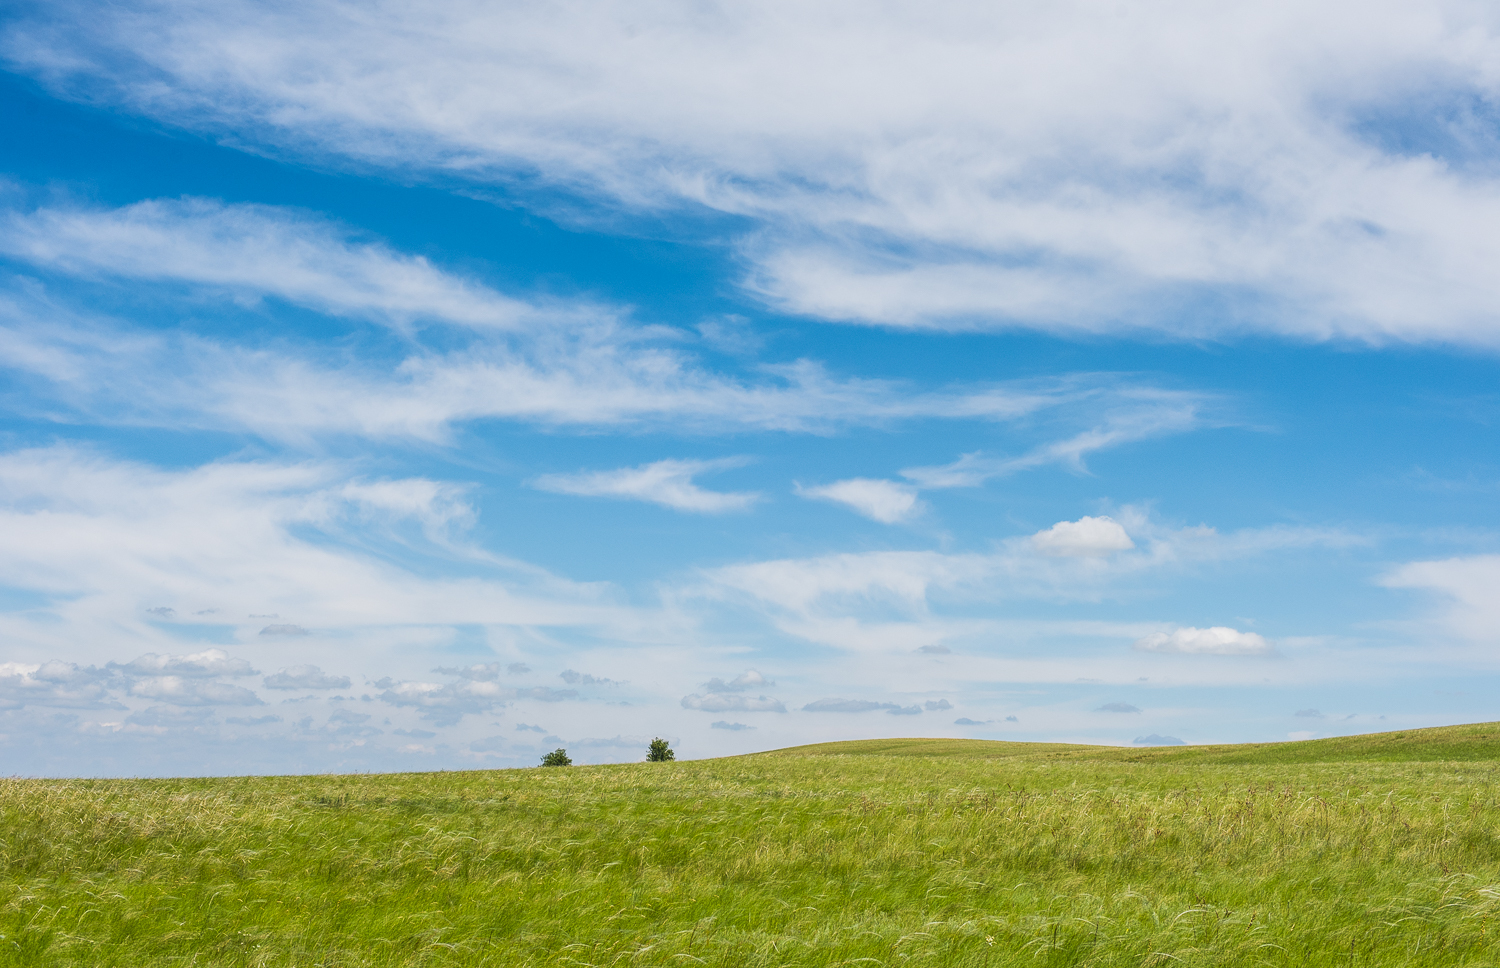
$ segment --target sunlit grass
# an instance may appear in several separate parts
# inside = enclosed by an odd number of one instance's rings
[[[1500,966],[1499,729],[1495,725],[1279,746],[1126,750],[922,740],[836,744],[716,761],[439,774],[153,781],[0,781],[0,965],[998,965]]]

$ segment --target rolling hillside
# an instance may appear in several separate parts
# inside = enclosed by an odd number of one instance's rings
[[[1492,966],[1500,963],[1500,725],[1486,724],[1299,743],[1145,750],[919,739],[826,744],[699,762],[426,774],[166,780],[0,780],[0,966],[223,965],[244,966],[581,965],[1287,966]]]

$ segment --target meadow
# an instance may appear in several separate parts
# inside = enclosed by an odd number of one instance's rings
[[[815,746],[711,761],[429,774],[158,780],[0,780],[0,966],[186,965],[281,966],[527,965],[1338,966],[1500,966],[1500,723],[1297,743],[1142,750],[945,740],[885,740]]]

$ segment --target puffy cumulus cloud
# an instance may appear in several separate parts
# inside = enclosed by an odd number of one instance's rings
[[[1158,632],[1136,639],[1134,649],[1147,652],[1178,654],[1221,655],[1270,655],[1274,653],[1272,645],[1259,634],[1243,632],[1227,627],[1214,627],[1203,629],[1192,627],[1182,627],[1169,632]]]
[[[758,494],[709,491],[698,486],[693,480],[697,475],[744,465],[745,461],[738,457],[716,460],[663,460],[636,467],[605,471],[544,475],[531,482],[537,489],[573,495],[624,498],[658,504],[676,510],[709,514],[746,510],[760,498]]]
[[[953,708],[952,704],[946,699],[930,700],[923,703],[923,708],[929,711],[935,711],[948,710]]]
[[[738,731],[753,730],[757,727],[741,723],[724,721],[720,720],[711,724],[711,728],[730,731]]]
[[[1134,543],[1121,525],[1109,516],[1085,516],[1076,521],[1063,521],[1033,535],[1030,540],[1035,549],[1044,555],[1074,557],[1098,557],[1134,548]]]
[[[168,675],[138,679],[129,686],[129,695],[176,706],[263,705],[262,700],[251,690],[231,684],[198,678],[191,678],[175,675]]]
[[[1096,711],[1116,713],[1141,713],[1141,709],[1131,704],[1123,702],[1110,702],[1099,707]]]
[[[855,478],[813,487],[797,486],[796,493],[804,497],[825,500],[845,505],[862,515],[882,523],[896,523],[913,517],[922,510],[915,488],[888,480]]]
[[[701,685],[704,692],[682,697],[682,708],[689,710],[701,710],[707,713],[784,713],[786,706],[780,700],[764,695],[754,696],[738,695],[748,689],[763,689],[776,683],[753,669],[748,669],[727,682],[715,676]]]
[[[394,681],[387,678],[374,683],[375,687],[382,690],[378,698],[394,706],[418,708],[424,717],[435,719],[446,725],[451,725],[468,713],[487,712],[504,703],[510,692],[490,682],[435,683],[415,681]]]
[[[319,690],[346,689],[350,687],[351,681],[349,677],[326,674],[317,665],[297,665],[279,671],[264,678],[263,683],[266,688],[280,690],[293,690],[304,689]]]
[[[126,708],[110,695],[111,677],[110,670],[91,667],[81,667],[73,663],[54,660],[42,664],[0,663],[0,709],[13,709],[30,706],[88,709],[119,709]]]
[[[248,661],[230,657],[225,651],[218,649],[209,649],[198,653],[179,655],[149,653],[117,668],[128,675],[137,676],[175,676],[189,678],[199,678],[225,676],[240,677],[258,674]]]
[[[752,669],[738,675],[728,682],[718,677],[713,678],[702,684],[702,688],[706,691],[712,693],[740,692],[753,688],[773,687],[777,684],[757,671]]]
[[[11,65],[72,96],[319,161],[563,190],[634,213],[703,207],[749,219],[747,286],[774,305],[823,318],[915,327],[1032,326],[1063,333],[1151,327],[1188,335],[1252,329],[1304,338],[1493,342],[1500,196],[1492,166],[1494,133],[1466,119],[1491,97],[1500,39],[1484,4],[1277,0],[1248,6],[1153,4],[1106,14],[1083,2],[865,6],[842,0],[715,6],[711,16],[684,18],[676,5],[431,5],[404,0],[358,9],[330,0],[283,6],[237,0],[146,4],[70,0],[32,6],[7,24],[3,46]],[[267,257],[312,297],[358,307],[371,290],[415,291],[483,319],[495,311],[477,290],[451,291],[413,262],[380,260],[350,243],[336,273],[267,243]],[[1223,313],[1184,312],[1206,293],[1228,305]]]
[[[876,710],[883,710],[892,715],[911,715],[920,714],[923,710],[921,705],[902,706],[896,703],[833,698],[826,698],[805,704],[801,709],[805,712],[861,713]]]
[[[787,711],[785,705],[779,700],[762,695],[753,697],[745,695],[714,693],[706,694],[693,694],[683,697],[680,703],[682,708],[710,712],[770,712],[783,713]]]
[[[962,717],[954,721],[954,725],[967,726],[972,726],[989,725],[994,721],[989,720],[979,721],[966,717]]]

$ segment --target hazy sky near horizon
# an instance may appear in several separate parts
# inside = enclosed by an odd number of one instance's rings
[[[641,759],[653,735],[695,758],[844,738],[921,735],[1105,743],[1264,741],[1500,719],[1500,11],[1486,3],[1081,3],[245,2],[13,2],[0,23],[0,707],[0,773],[62,775],[305,772],[531,765],[557,745],[583,763]]]

